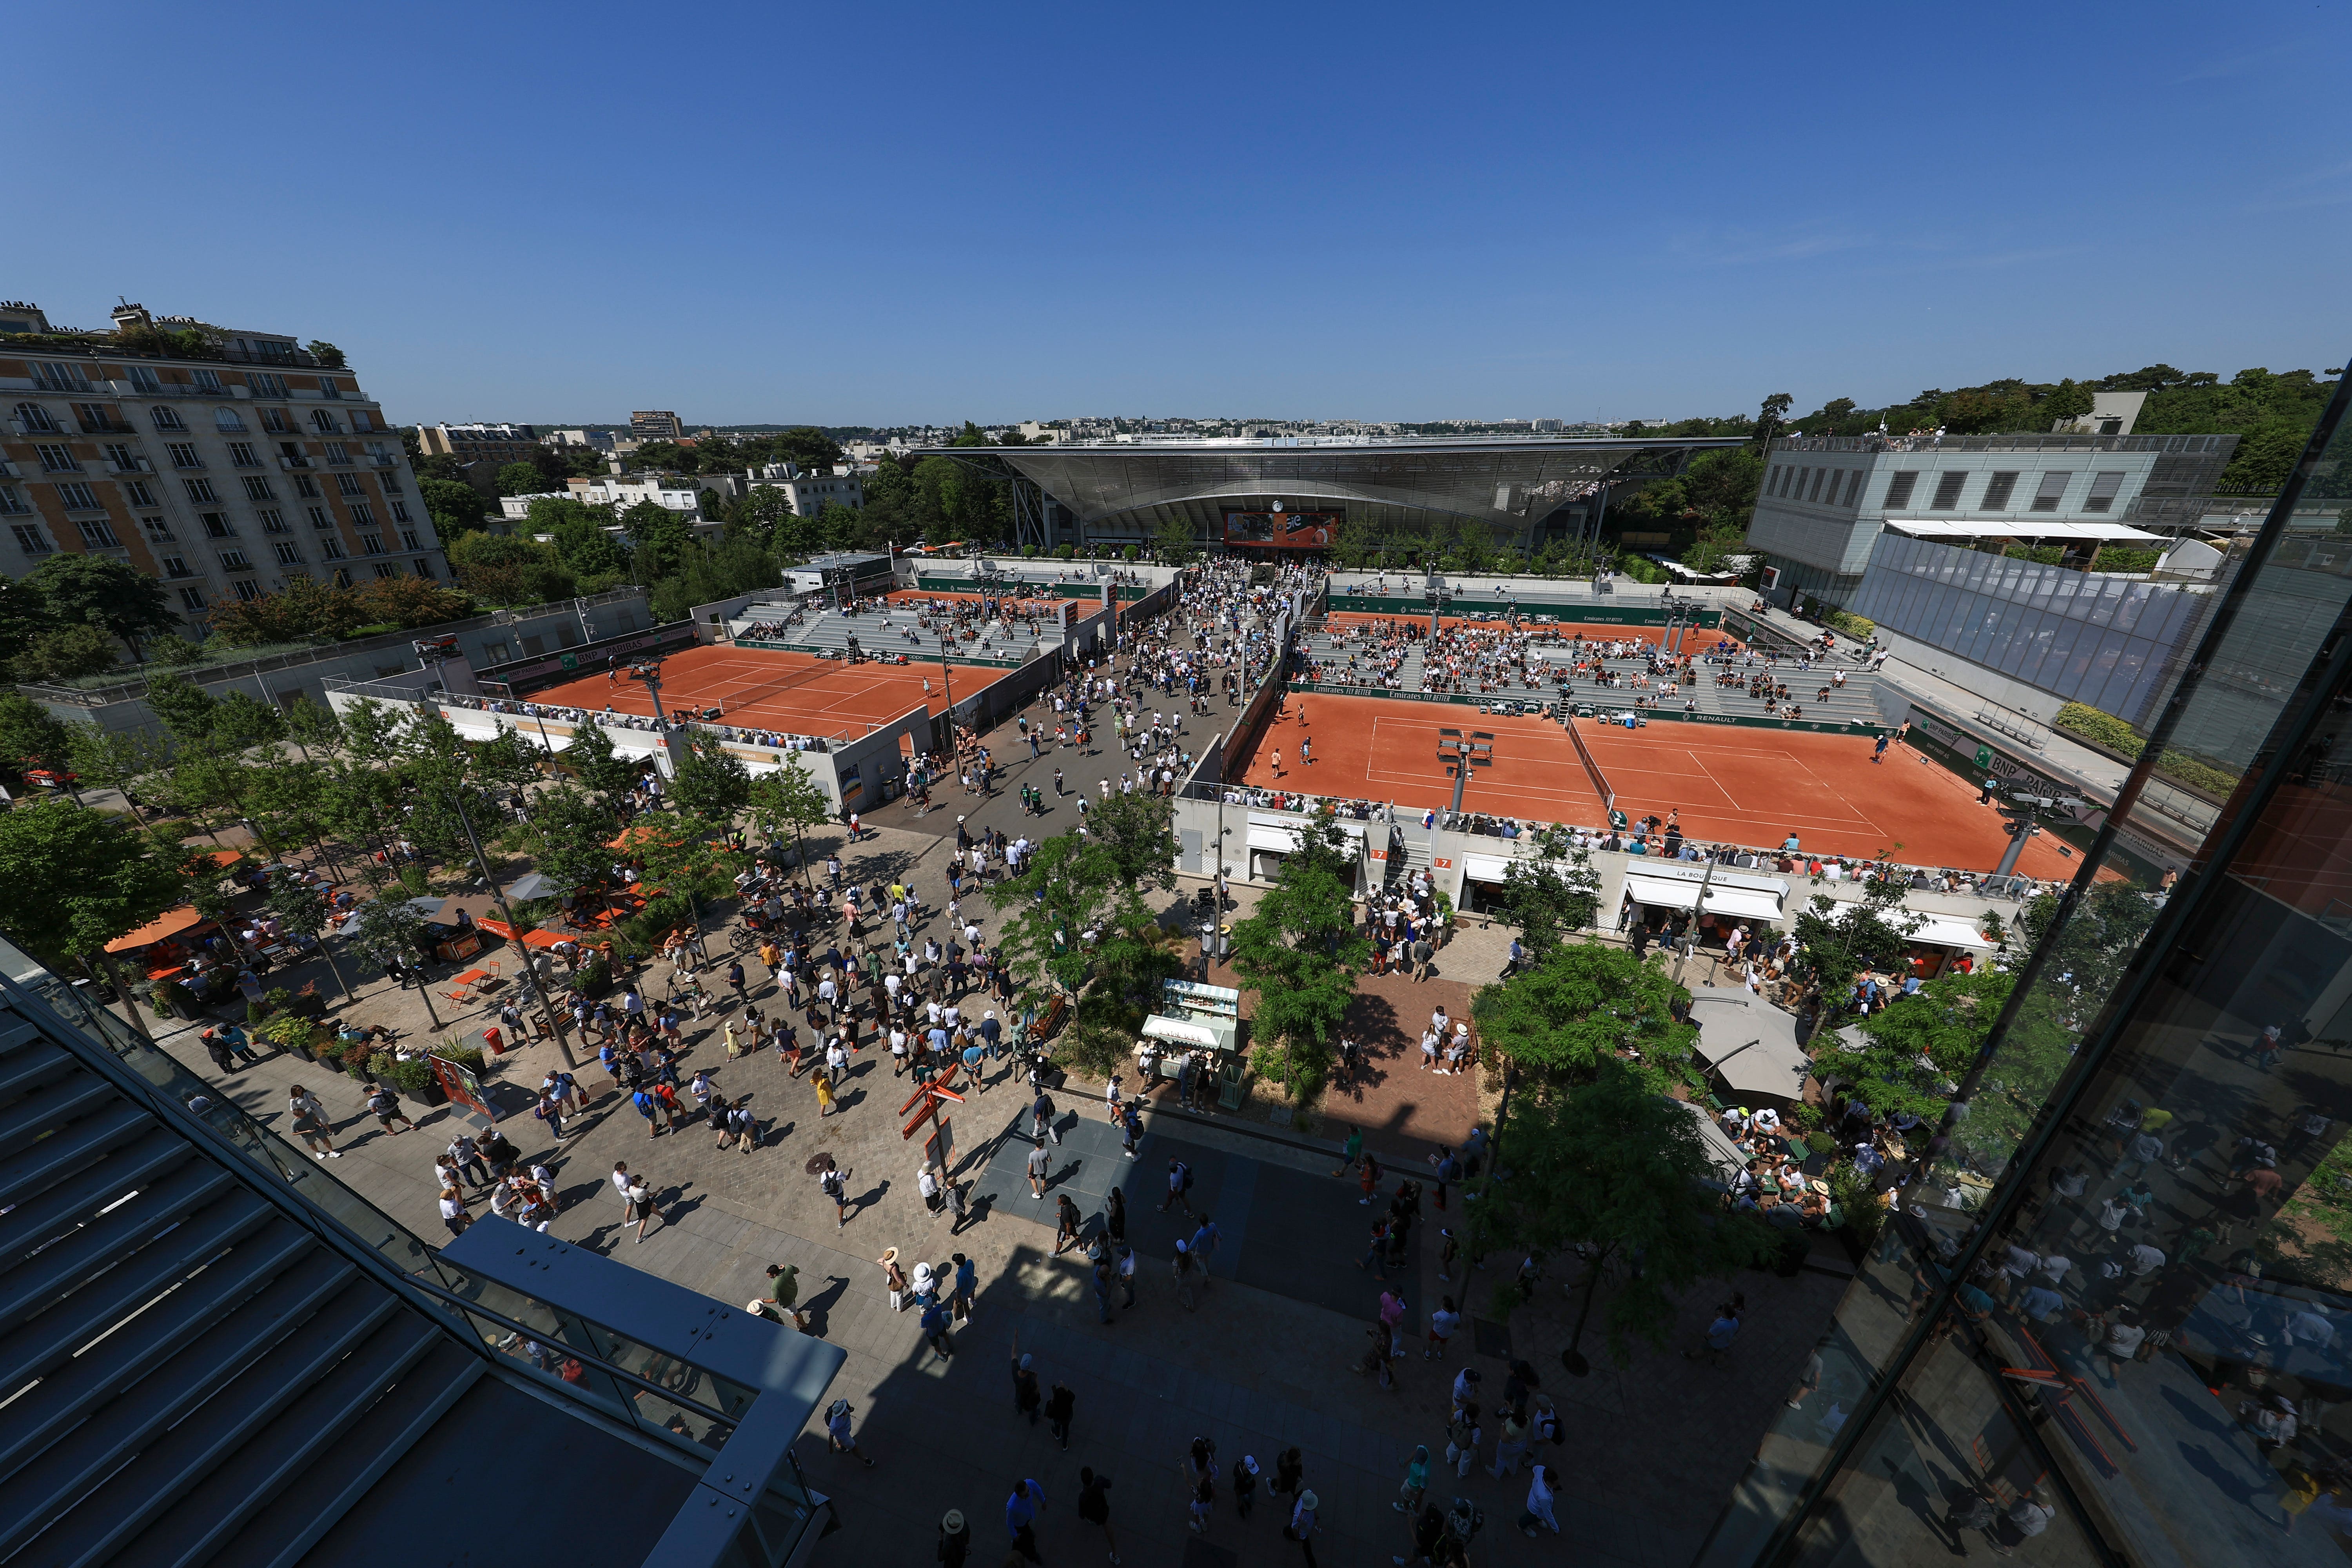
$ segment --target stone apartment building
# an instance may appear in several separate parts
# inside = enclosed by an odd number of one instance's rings
[[[59,552],[107,555],[167,583],[189,633],[199,636],[213,600],[256,598],[298,577],[350,579],[405,574],[446,581],[449,567],[405,462],[400,437],[347,365],[322,362],[286,334],[211,328],[219,346],[201,355],[121,348],[111,334],[55,328],[38,307],[20,303],[0,310],[0,571],[23,576]],[[181,331],[207,324],[129,304],[113,312],[117,327]]]

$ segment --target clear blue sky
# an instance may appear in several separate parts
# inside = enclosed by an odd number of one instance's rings
[[[397,419],[613,419],[659,405],[697,423],[991,421],[1087,413],[1391,417],[1662,416],[1750,411],[1768,392],[1874,403],[2009,374],[2047,380],[2168,362],[2187,369],[2331,367],[2352,353],[2341,278],[2352,192],[2340,81],[2352,35],[2340,10],[2250,0],[2236,6],[32,6],[13,18],[10,163],[18,223],[0,241],[0,292],[98,326],[119,291],[157,310],[335,340]]]

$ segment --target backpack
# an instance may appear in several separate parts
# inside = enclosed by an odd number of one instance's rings
[[[1181,1173],[1181,1190],[1186,1192],[1192,1190],[1193,1184],[1193,1173],[1190,1166],[1188,1164],[1179,1166]]]

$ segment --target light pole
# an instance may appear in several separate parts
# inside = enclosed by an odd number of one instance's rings
[[[522,942],[520,926],[515,918],[499,881],[489,870],[474,826],[464,806],[462,786],[452,789],[451,799],[466,832],[473,856],[495,901],[521,953],[520,977],[534,1005],[542,1009],[548,1018],[566,1068],[575,1068],[579,1066],[569,1046],[559,1014],[541,991],[527,949]]]

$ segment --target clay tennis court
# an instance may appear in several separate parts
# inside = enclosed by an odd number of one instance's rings
[[[826,660],[803,654],[720,646],[692,647],[661,660],[663,705],[671,714],[718,707],[721,722],[808,736],[854,738],[924,703],[935,716],[944,710],[941,672],[936,662],[901,666]],[[649,692],[624,672],[616,682],[601,673],[530,693],[527,700],[598,710],[607,708],[646,717],[655,711]],[[949,674],[959,703],[1010,673],[1001,668],[958,665]]]
[[[1615,792],[1617,808],[1633,819],[1677,809],[1687,837],[1771,848],[1794,831],[1806,851],[1859,857],[1887,854],[1907,864],[1990,870],[2009,846],[1998,811],[1977,804],[1976,789],[1906,748],[1894,747],[1876,763],[1871,738],[1659,721],[1634,731],[1579,720],[1579,731]],[[1564,728],[1554,719],[1484,715],[1470,706],[1295,693],[1253,750],[1241,778],[1249,784],[1421,809],[1450,807],[1454,785],[1435,751],[1441,728],[1493,734],[1494,765],[1472,770],[1465,809],[1592,828],[1604,825],[1602,802]],[[2029,843],[2017,869],[2040,879],[2070,877],[2081,862],[2059,856],[2053,836]],[[1313,763],[1301,766],[1297,746],[1310,736]]]

